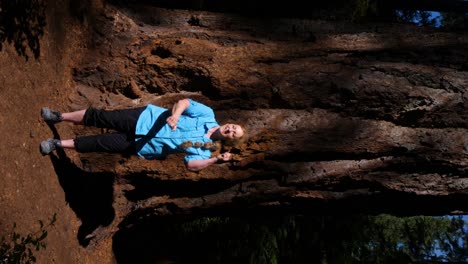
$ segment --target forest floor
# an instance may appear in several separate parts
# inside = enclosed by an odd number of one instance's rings
[[[50,2],[44,14],[36,14],[45,17],[47,25],[37,28],[32,24],[14,28],[0,39],[2,46],[0,53],[0,110],[0,147],[0,175],[1,179],[0,190],[0,237],[5,236],[7,241],[12,239],[10,235],[16,226],[15,231],[23,236],[37,232],[40,228],[40,221],[47,223],[55,214],[57,219],[54,225],[45,227],[48,234],[45,240],[46,248],[33,253],[37,258],[37,263],[114,263],[111,239],[104,239],[97,245],[85,247],[81,245],[77,237],[81,222],[67,202],[66,195],[50,157],[40,155],[39,144],[43,140],[54,136],[48,125],[42,121],[40,114],[41,107],[46,106],[60,110],[67,110],[70,96],[75,92],[72,80],[72,69],[79,61],[80,56],[86,52],[86,40],[88,28],[83,25],[83,17],[74,17],[70,5],[66,0]],[[66,124],[58,124],[57,129],[62,138],[73,136],[70,127]],[[29,46],[26,41],[15,38],[21,34],[29,35],[30,39],[39,41],[40,46]],[[19,16],[22,11],[2,10]],[[40,55],[35,59],[34,51]],[[73,152],[67,153],[73,159]],[[7,36],[11,36],[11,42],[8,41]],[[22,54],[22,47],[26,52]],[[34,17],[29,17],[31,22]]]

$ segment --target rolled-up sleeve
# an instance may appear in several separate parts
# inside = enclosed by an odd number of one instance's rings
[[[211,108],[203,104],[193,100],[189,98],[189,103],[190,101],[189,107],[181,114],[186,115],[192,117],[200,117],[213,118],[215,117],[214,112]]]
[[[187,162],[194,160],[202,160],[211,158],[212,151],[208,150],[209,149],[191,147],[185,150],[188,155],[185,156],[184,161]]]

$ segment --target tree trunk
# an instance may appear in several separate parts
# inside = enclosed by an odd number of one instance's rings
[[[467,173],[468,151],[467,121],[468,91],[468,36],[465,32],[453,33],[418,27],[388,24],[356,25],[348,23],[293,19],[258,19],[227,14],[137,6],[127,7],[107,5],[90,20],[92,36],[88,43],[89,53],[74,71],[76,93],[71,99],[70,110],[91,106],[112,109],[139,106],[151,103],[169,107],[179,98],[189,97],[213,107],[220,124],[229,121],[243,123],[249,132],[249,142],[230,150],[237,155],[232,163],[212,166],[197,173],[185,170],[181,155],[174,155],[160,161],[150,161],[117,155],[81,154],[73,160],[77,173],[96,176],[115,174],[113,191],[101,195],[114,197],[105,206],[115,209],[114,226],[135,224],[144,217],[184,214],[304,213],[309,214],[387,213],[409,215],[442,215],[468,212],[468,182]],[[69,199],[78,190],[64,182]],[[91,133],[89,129],[76,127],[75,134]],[[70,161],[63,157],[56,162],[62,165]],[[77,214],[84,219],[87,213]],[[62,181],[70,181],[64,174]]]

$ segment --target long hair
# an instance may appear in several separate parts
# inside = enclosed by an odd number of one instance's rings
[[[199,148],[203,148],[209,150],[213,152],[218,152],[222,150],[224,146],[235,147],[237,147],[244,143],[248,140],[248,135],[246,129],[242,126],[240,126],[242,129],[244,133],[242,137],[234,139],[226,139],[222,140],[222,142],[219,140],[211,142],[198,142],[186,141],[180,144],[178,148],[185,150],[191,147]]]
[[[179,145],[179,148],[184,150],[190,148],[190,147],[207,149],[208,150],[212,151],[212,152],[220,150],[222,146],[220,141],[208,142],[198,142],[186,141]]]
[[[247,131],[243,125],[236,124],[240,126],[243,131],[243,136],[239,138],[231,139],[227,139],[223,140],[224,145],[231,147],[237,147],[244,143],[248,141],[249,137]]]

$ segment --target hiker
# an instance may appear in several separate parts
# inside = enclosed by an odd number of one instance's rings
[[[75,149],[79,153],[94,152],[100,152],[130,154],[135,154],[146,159],[160,159],[172,153],[182,152],[187,154],[184,159],[187,170],[198,171],[218,162],[225,162],[231,160],[232,154],[228,152],[220,153],[211,158],[212,153],[220,148],[220,141],[231,143],[239,142],[246,138],[246,131],[241,125],[229,123],[220,126],[215,119],[214,111],[210,107],[189,98],[177,101],[171,110],[150,104],[145,107],[117,110],[101,110],[92,107],[78,111],[63,113],[45,107],[41,108],[41,114],[46,123],[53,124],[65,121],[83,125],[116,130],[116,132],[87,136],[78,136],[74,139],[59,140],[55,139],[48,139],[41,142],[40,150],[43,155],[48,155],[57,148]]]

